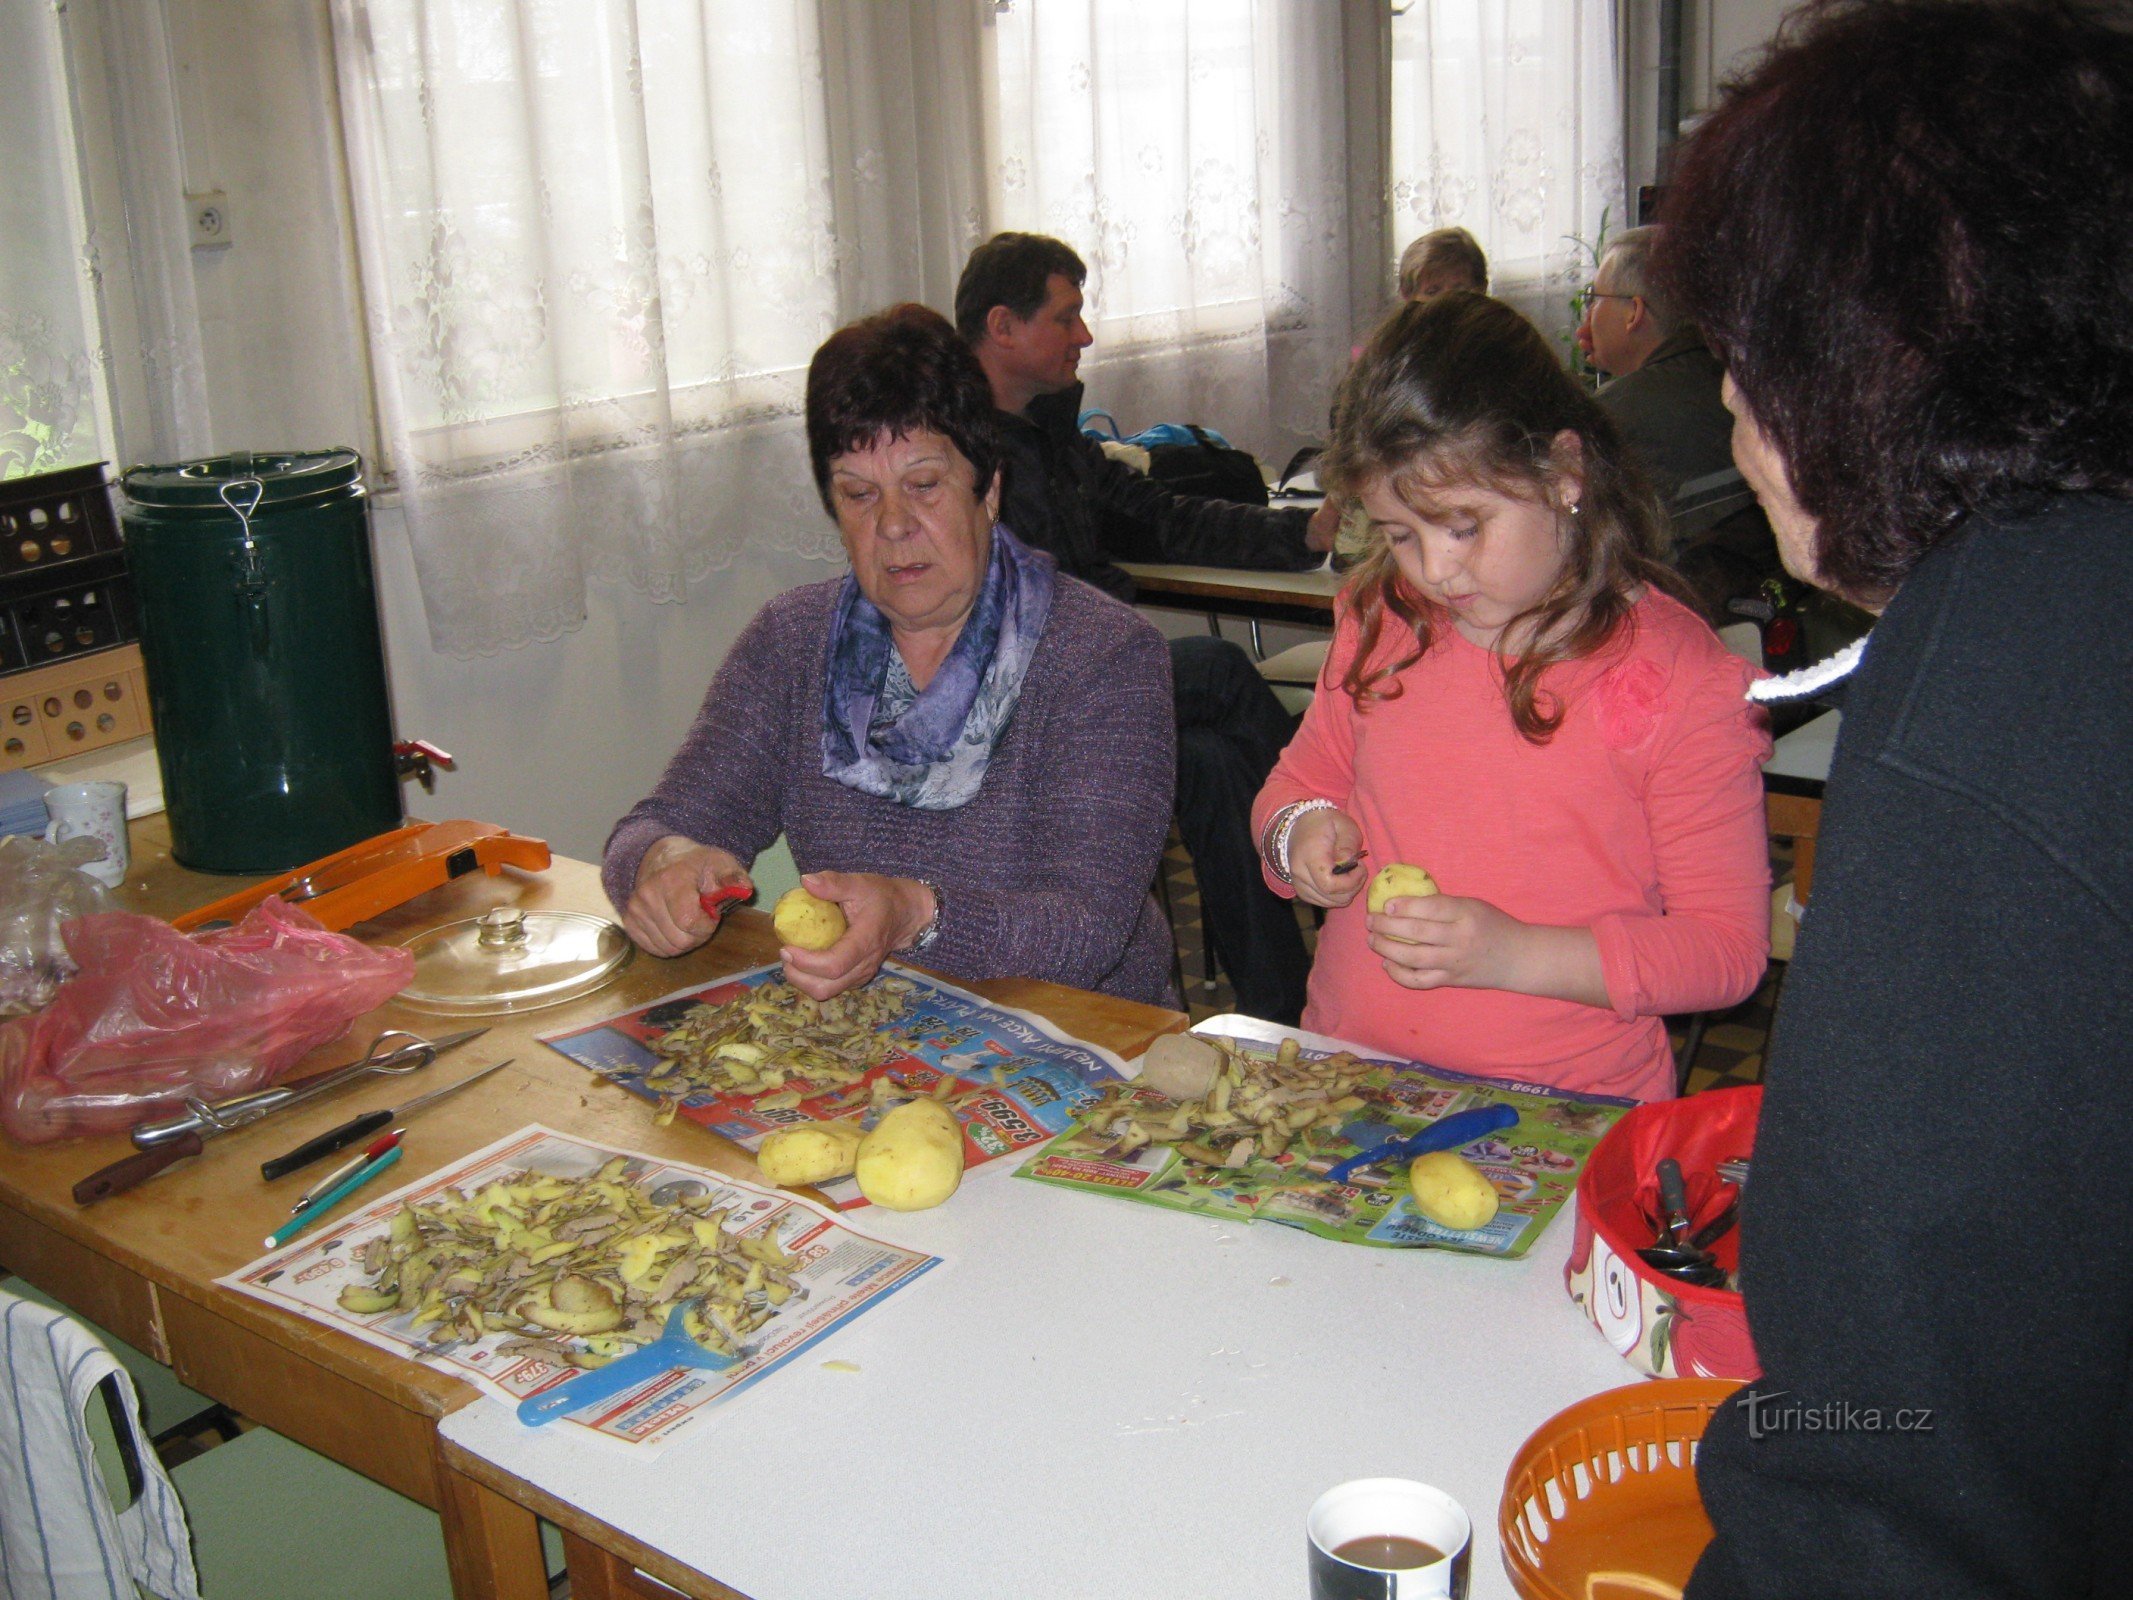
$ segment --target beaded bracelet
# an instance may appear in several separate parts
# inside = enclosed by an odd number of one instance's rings
[[[1303,816],[1313,811],[1335,809],[1335,801],[1319,798],[1295,802],[1284,808],[1271,819],[1263,851],[1266,862],[1276,877],[1286,884],[1294,883],[1289,858],[1289,847],[1294,827]]]

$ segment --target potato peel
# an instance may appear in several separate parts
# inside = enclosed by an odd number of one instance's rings
[[[366,1278],[342,1289],[338,1303],[354,1315],[402,1314],[433,1343],[510,1333],[503,1351],[572,1366],[593,1367],[659,1337],[669,1310],[683,1299],[704,1295],[704,1314],[687,1321],[707,1346],[729,1355],[802,1289],[793,1278],[801,1263],[767,1236],[735,1234],[724,1226],[728,1214],[706,1193],[657,1206],[645,1191],[620,1180],[628,1163],[618,1156],[589,1179],[561,1179],[529,1174],[487,1185],[474,1195],[455,1190],[396,1211],[386,1232],[356,1249],[356,1265]]]
[[[652,1045],[664,1061],[645,1078],[646,1087],[667,1101],[703,1091],[780,1096],[790,1083],[803,1082],[816,1091],[857,1085],[868,1071],[895,1058],[910,1042],[897,1037],[889,1026],[905,1013],[916,987],[907,979],[891,975],[819,1003],[780,980],[761,984],[718,1004],[695,1004]]]

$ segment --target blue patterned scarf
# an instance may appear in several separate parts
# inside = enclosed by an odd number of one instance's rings
[[[934,677],[922,692],[915,689],[893,642],[889,621],[847,575],[837,598],[827,650],[824,698],[823,775],[856,790],[924,810],[950,810],[966,804],[979,792],[995,743],[1009,724],[1052,603],[1057,565],[1049,555],[1029,549],[996,523],[985,580],[964,625]]]

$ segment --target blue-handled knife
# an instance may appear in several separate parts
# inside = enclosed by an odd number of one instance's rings
[[[1430,1152],[1458,1148],[1488,1134],[1516,1125],[1520,1113],[1510,1105],[1496,1104],[1465,1110],[1431,1123],[1407,1138],[1389,1141],[1335,1164],[1325,1175],[1327,1182],[1345,1182],[1351,1174],[1366,1166],[1407,1161]]]

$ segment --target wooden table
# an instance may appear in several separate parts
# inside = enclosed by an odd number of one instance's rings
[[[184,1383],[440,1512],[456,1591],[464,1600],[545,1600],[548,1591],[533,1511],[459,1471],[439,1450],[438,1421],[479,1396],[472,1386],[214,1285],[214,1279],[252,1261],[307,1175],[262,1184],[257,1164],[354,1115],[511,1057],[514,1064],[411,1121],[397,1183],[416,1179],[532,1121],[748,1177],[753,1161],[732,1146],[688,1125],[657,1127],[648,1105],[536,1042],[534,1033],[594,1021],[683,987],[776,958],[767,915],[741,910],[708,947],[673,962],[639,956],[606,989],[572,1003],[522,1015],[486,1017],[491,1031],[414,1076],[349,1088],[210,1142],[204,1154],[115,1199],[84,1209],[69,1194],[76,1180],[131,1150],[123,1136],[8,1149],[0,1170],[0,1263],[171,1365]],[[501,906],[606,911],[595,867],[560,858],[546,874],[465,877],[353,931],[396,943],[423,929]],[[1175,1013],[1026,979],[969,984],[997,1001],[1042,1013],[1068,1032],[1132,1057],[1185,1020]],[[129,907],[167,916],[231,892],[239,880],[190,873],[169,860],[167,823],[160,815],[133,824],[134,872],[118,898]],[[312,1071],[352,1058],[384,1027],[436,1033],[455,1024],[388,1004],[295,1071]]]

